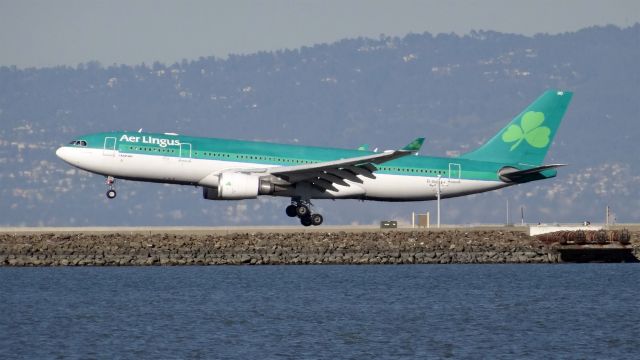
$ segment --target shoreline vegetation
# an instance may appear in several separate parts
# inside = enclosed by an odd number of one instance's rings
[[[0,233],[0,266],[143,266],[166,265],[264,265],[305,264],[483,264],[524,263],[563,263],[560,250],[567,245],[549,241],[549,238],[531,237],[521,231],[502,230],[445,231],[307,232],[279,232],[215,234],[127,233]],[[628,233],[627,243],[614,245],[631,250],[636,259],[640,257],[640,231],[632,231]],[[594,248],[611,245],[593,244]]]

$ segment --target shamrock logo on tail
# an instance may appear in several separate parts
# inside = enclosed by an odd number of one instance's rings
[[[508,127],[506,131],[502,135],[502,140],[507,143],[515,142],[511,147],[510,151],[512,151],[518,147],[524,139],[530,145],[537,148],[545,148],[549,143],[551,130],[545,126],[541,126],[545,118],[544,113],[540,112],[529,111],[522,116],[521,122],[521,126],[513,124]]]

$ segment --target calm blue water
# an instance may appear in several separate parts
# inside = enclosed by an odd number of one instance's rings
[[[0,268],[0,358],[94,358],[103,359],[126,358],[219,358],[223,359],[292,358],[599,358],[639,358],[640,351],[640,265],[597,265],[491,265],[329,266],[258,266],[87,268]]]

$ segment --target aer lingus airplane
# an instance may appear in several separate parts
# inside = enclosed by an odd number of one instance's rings
[[[291,204],[285,209],[289,217],[298,217],[303,225],[320,225],[324,218],[311,210],[311,199],[353,199],[387,201],[420,201],[454,197],[494,190],[512,185],[555,177],[560,164],[543,165],[544,158],[573,94],[561,91],[547,91],[517,116],[502,130],[478,149],[454,158],[416,156],[424,140],[420,137],[401,149],[381,152],[367,151],[366,147],[356,150],[277,144],[273,143],[184,136],[172,133],[112,132],[85,135],[56,150],[56,155],[75,167],[107,177],[107,198],[116,198],[115,179],[202,186],[204,199],[215,200],[253,199],[261,195],[291,197]]]

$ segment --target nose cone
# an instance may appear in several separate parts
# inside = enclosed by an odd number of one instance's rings
[[[86,165],[87,158],[88,154],[87,154],[81,149],[76,148],[68,146],[62,146],[56,150],[56,156],[58,157],[70,165],[83,169],[84,169],[83,165]]]
[[[67,147],[64,146],[59,148],[56,151],[56,156],[68,163],[72,163],[71,154],[71,149]]]

